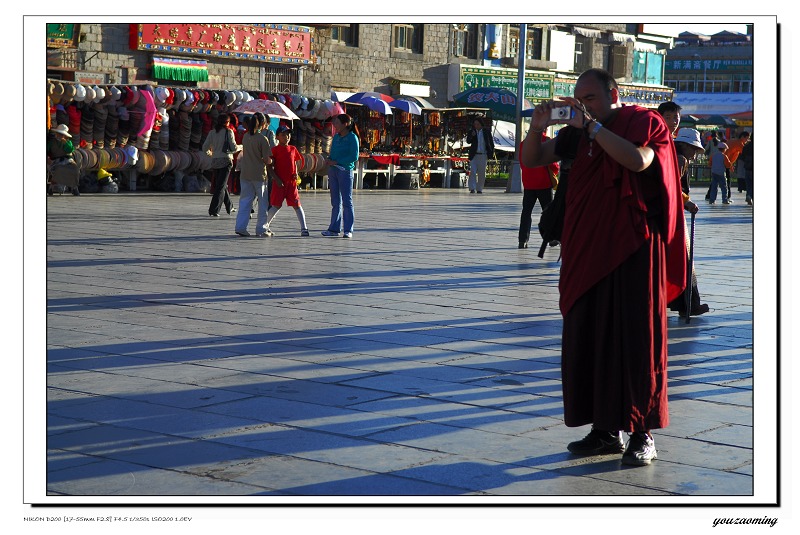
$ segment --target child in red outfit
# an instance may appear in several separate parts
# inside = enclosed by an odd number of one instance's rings
[[[270,196],[270,206],[267,216],[267,234],[272,235],[269,231],[269,225],[285,201],[288,206],[294,207],[301,229],[301,236],[310,236],[306,224],[305,215],[299,199],[299,194],[297,186],[298,170],[298,163],[302,164],[303,158],[295,146],[288,145],[292,131],[287,127],[282,125],[277,130],[276,136],[278,144],[272,148],[273,167],[280,181],[273,184]]]

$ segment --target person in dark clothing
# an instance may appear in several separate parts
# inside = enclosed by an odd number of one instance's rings
[[[745,172],[746,190],[746,203],[751,206],[753,205],[753,173],[754,167],[753,138],[751,134],[749,143],[745,144],[740,155]]]
[[[492,134],[490,128],[484,125],[484,120],[480,118],[476,118],[473,122],[473,128],[466,134],[466,142],[470,144],[468,152],[468,157],[470,162],[469,183],[470,193],[482,193],[485,182],[488,159],[494,157],[495,148]]]
[[[704,151],[698,131],[690,128],[682,128],[674,140],[677,153],[679,169],[681,173],[681,185],[685,210],[696,215],[699,209],[689,196],[690,189],[688,177],[689,171],[689,164],[700,154]],[[679,312],[679,316],[685,316],[687,307],[686,305],[687,293],[691,291],[691,300],[690,315],[695,316],[703,314],[709,311],[709,306],[701,302],[694,265],[691,264],[691,289],[687,286],[685,293],[669,303],[670,310]],[[688,228],[684,228],[686,236],[687,264],[689,256],[690,245]]]

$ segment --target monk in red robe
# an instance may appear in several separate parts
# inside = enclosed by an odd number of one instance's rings
[[[591,68],[577,79],[573,98],[539,104],[535,109],[521,159],[526,166],[542,166],[569,156],[575,158],[570,172],[562,237],[562,266],[559,284],[561,313],[564,317],[562,347],[562,385],[566,426],[575,427],[592,423],[592,430],[584,439],[568,444],[568,450],[577,455],[623,453],[622,462],[633,465],[648,465],[657,455],[651,430],[669,425],[667,405],[667,304],[682,292],[686,278],[686,267],[682,199],[676,153],[669,128],[655,110],[620,104],[618,84],[608,72]],[[541,131],[555,123],[567,123],[555,139],[541,143]],[[567,105],[572,112],[551,119],[553,109]],[[631,434],[626,448],[622,436],[622,430]]]

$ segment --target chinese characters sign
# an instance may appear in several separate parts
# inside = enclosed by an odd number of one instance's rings
[[[490,87],[506,89],[516,94],[517,90],[517,71],[513,69],[470,67],[462,66],[461,75],[461,87],[465,90],[481,87]],[[524,84],[524,96],[532,102],[547,100],[552,98],[552,84],[554,75],[546,73],[534,73],[526,72]]]
[[[666,70],[688,70],[701,71],[724,70],[752,70],[753,66],[753,59],[676,59],[674,60],[667,60],[665,66]]]
[[[131,49],[220,57],[228,59],[237,59],[295,64],[307,64],[312,62],[312,50],[313,30],[305,26],[273,24],[253,25],[231,24],[131,24]]]

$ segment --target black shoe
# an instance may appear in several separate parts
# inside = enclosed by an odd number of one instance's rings
[[[476,191],[471,189],[470,192],[472,194],[476,193],[474,192]]]
[[[78,188],[73,188],[72,190],[72,194],[75,196],[80,196],[80,192],[79,192]]]
[[[519,244],[518,248],[521,249],[527,248],[527,242],[520,241]]]
[[[651,461],[657,459],[657,452],[652,438],[646,432],[635,432],[630,435],[627,447],[624,452],[622,459],[623,464],[638,466],[643,466],[651,464]]]
[[[478,194],[482,194],[483,193],[482,190],[478,190],[477,192]]]
[[[575,455],[586,456],[616,453],[621,453],[626,449],[620,432],[612,432],[593,429],[584,439],[567,444],[567,449]]]

